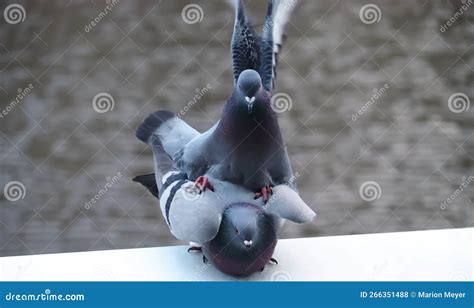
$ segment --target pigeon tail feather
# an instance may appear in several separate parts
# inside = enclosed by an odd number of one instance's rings
[[[150,143],[150,138],[156,131],[161,125],[170,119],[175,117],[175,114],[169,111],[161,110],[150,114],[141,124],[136,131],[136,137],[142,141],[146,143]]]
[[[159,193],[156,181],[155,175],[153,172],[152,174],[140,175],[133,178],[132,181],[137,182],[141,184],[147,188],[151,194],[157,198],[159,198]]]

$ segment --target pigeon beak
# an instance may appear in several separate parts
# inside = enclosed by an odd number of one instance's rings
[[[244,240],[244,244],[248,249],[251,245],[252,247],[253,241],[252,240]]]
[[[255,96],[251,97],[251,98],[247,96],[245,96],[245,99],[247,103],[248,107],[248,112],[251,113],[252,111],[253,105],[255,100]]]

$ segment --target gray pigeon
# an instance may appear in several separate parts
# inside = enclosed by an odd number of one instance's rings
[[[300,223],[310,222],[316,214],[303,202],[296,192],[286,185],[278,185],[274,187],[274,194],[271,200],[266,204],[260,199],[254,199],[252,192],[245,188],[228,182],[222,181],[207,174],[215,190],[200,187],[188,179],[187,174],[178,170],[167,153],[156,127],[161,127],[163,123],[159,117],[153,117],[152,113],[137,130],[137,134],[152,148],[154,158],[155,174],[137,176],[134,180],[146,186],[155,197],[159,198],[161,211],[173,235],[181,240],[197,242],[202,245],[203,261],[210,260],[217,268],[225,273],[238,276],[249,275],[264,268],[267,262],[271,260],[273,252],[277,242],[277,232],[281,222],[281,218]],[[181,132],[177,141],[187,134]],[[180,146],[169,142],[168,147]]]
[[[235,82],[234,90],[227,102],[219,122],[201,135],[173,115],[165,112],[155,115],[163,118],[163,127],[159,128],[159,134],[165,149],[173,158],[179,169],[185,172],[191,180],[195,180],[202,185],[208,185],[208,179],[202,176],[206,174],[220,180],[240,185],[256,193],[255,197],[261,197],[267,201],[275,185],[286,183],[296,190],[294,183],[287,183],[293,175],[286,148],[283,142],[276,114],[271,105],[271,93],[275,76],[276,56],[283,39],[283,29],[296,2],[295,0],[269,1],[266,19],[261,37],[258,37],[246,18],[241,0],[236,2],[236,17],[232,42],[232,54]]]
[[[311,221],[316,215],[294,190],[285,184],[275,185],[273,195],[266,204],[263,199],[255,199],[253,193],[245,187],[221,180],[207,173],[203,174],[212,184],[212,189],[197,185],[183,172],[176,167],[168,153],[174,149],[180,147],[180,143],[187,143],[186,136],[192,138],[193,129],[185,123],[174,117],[164,122],[160,116],[167,113],[160,111],[149,115],[138,128],[136,133],[140,140],[148,144],[153,152],[155,173],[137,176],[133,180],[142,184],[156,197],[160,199],[160,204],[163,215],[170,226],[175,225],[170,230],[178,239],[202,243],[211,239],[215,236],[221,221],[220,215],[229,204],[237,202],[246,203],[263,208],[268,212],[276,215],[284,219],[299,223],[306,223]],[[181,121],[179,125],[171,123],[175,130],[166,135],[175,135],[174,142],[163,144],[161,130],[165,128],[168,121]],[[197,228],[206,225],[208,229],[202,234],[196,232]],[[170,199],[170,187],[177,185],[175,190]],[[173,202],[176,206],[170,206]]]

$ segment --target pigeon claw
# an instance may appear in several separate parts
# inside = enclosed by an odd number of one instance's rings
[[[262,197],[264,202],[266,203],[269,199],[269,197],[273,194],[272,187],[270,186],[264,186],[266,187],[262,187],[260,191],[256,193],[254,199],[257,199]]]
[[[201,192],[206,190],[207,189],[214,191],[214,187],[210,184],[209,179],[205,176],[200,176],[196,179],[195,184],[195,186],[199,188],[201,191]]]
[[[187,252],[202,252],[202,247],[198,246],[192,246],[188,248]]]
[[[278,261],[274,258],[272,258],[274,257],[270,258],[269,262],[276,265],[278,264]]]

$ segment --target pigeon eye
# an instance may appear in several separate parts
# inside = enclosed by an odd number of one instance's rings
[[[239,234],[239,231],[236,227],[235,232],[237,234]]]

